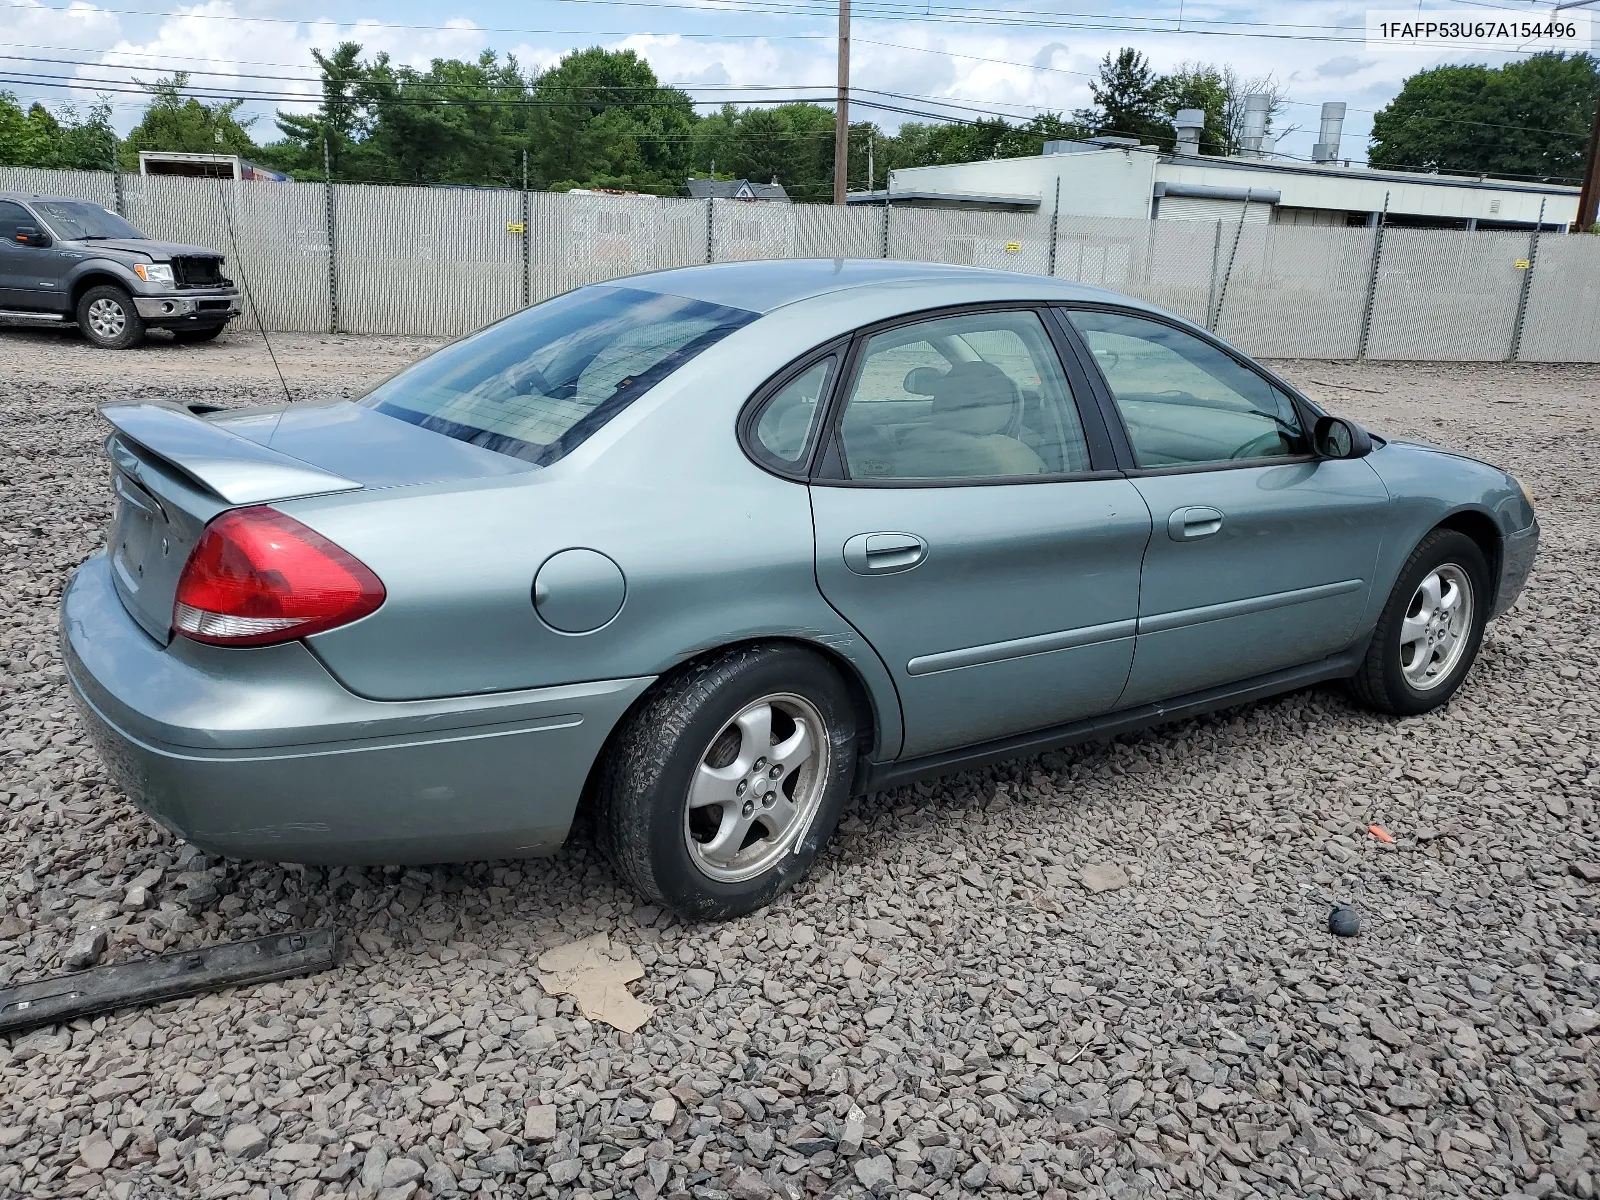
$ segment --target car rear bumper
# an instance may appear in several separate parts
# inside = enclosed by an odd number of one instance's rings
[[[241,314],[242,305],[239,293],[232,289],[217,289],[205,291],[191,291],[158,295],[133,295],[136,310],[147,325],[160,328],[191,325],[209,325],[225,322]]]
[[[636,678],[468,697],[398,702],[370,701],[344,690],[302,642],[253,650],[227,650],[176,639],[164,649],[132,621],[114,590],[107,559],[101,554],[78,569],[63,597],[61,635],[68,681],[92,738],[114,779],[144,812],[206,850],[236,857],[307,863],[418,863],[550,854],[563,842],[591,766],[617,720],[653,680]]]
[[[1536,556],[1540,533],[1539,523],[1536,518],[1527,529],[1510,535],[1504,539],[1501,556],[1500,575],[1495,592],[1495,602],[1491,617],[1496,617],[1509,610],[1521,593],[1529,576]]]

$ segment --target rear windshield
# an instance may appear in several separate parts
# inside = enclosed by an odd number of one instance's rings
[[[129,223],[104,207],[86,201],[49,200],[33,202],[35,207],[59,237],[70,240],[143,239],[144,235]]]
[[[756,313],[675,296],[617,287],[597,286],[578,290],[516,314],[439,351],[381,383],[360,401],[370,408],[457,439],[542,465],[563,457],[618,412],[700,352],[756,318]]]

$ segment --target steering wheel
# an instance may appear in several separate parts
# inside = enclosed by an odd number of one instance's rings
[[[1283,440],[1281,433],[1275,429],[1262,434],[1239,447],[1229,456],[1231,460],[1247,459],[1266,456],[1281,451]]]

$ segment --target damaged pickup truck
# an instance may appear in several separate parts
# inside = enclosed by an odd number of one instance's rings
[[[112,211],[87,200],[0,191],[0,321],[37,326],[76,323],[87,341],[102,348],[125,349],[141,343],[148,328],[169,329],[178,341],[198,342],[214,339],[242,309],[238,288],[223,274],[224,256],[208,248],[154,241]]]

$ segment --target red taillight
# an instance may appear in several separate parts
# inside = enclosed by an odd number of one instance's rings
[[[209,523],[189,557],[178,582],[173,617],[174,630],[194,640],[225,646],[258,646],[290,641],[357,620],[376,610],[386,598],[383,584],[362,562],[300,522],[267,506],[230,510]]]

